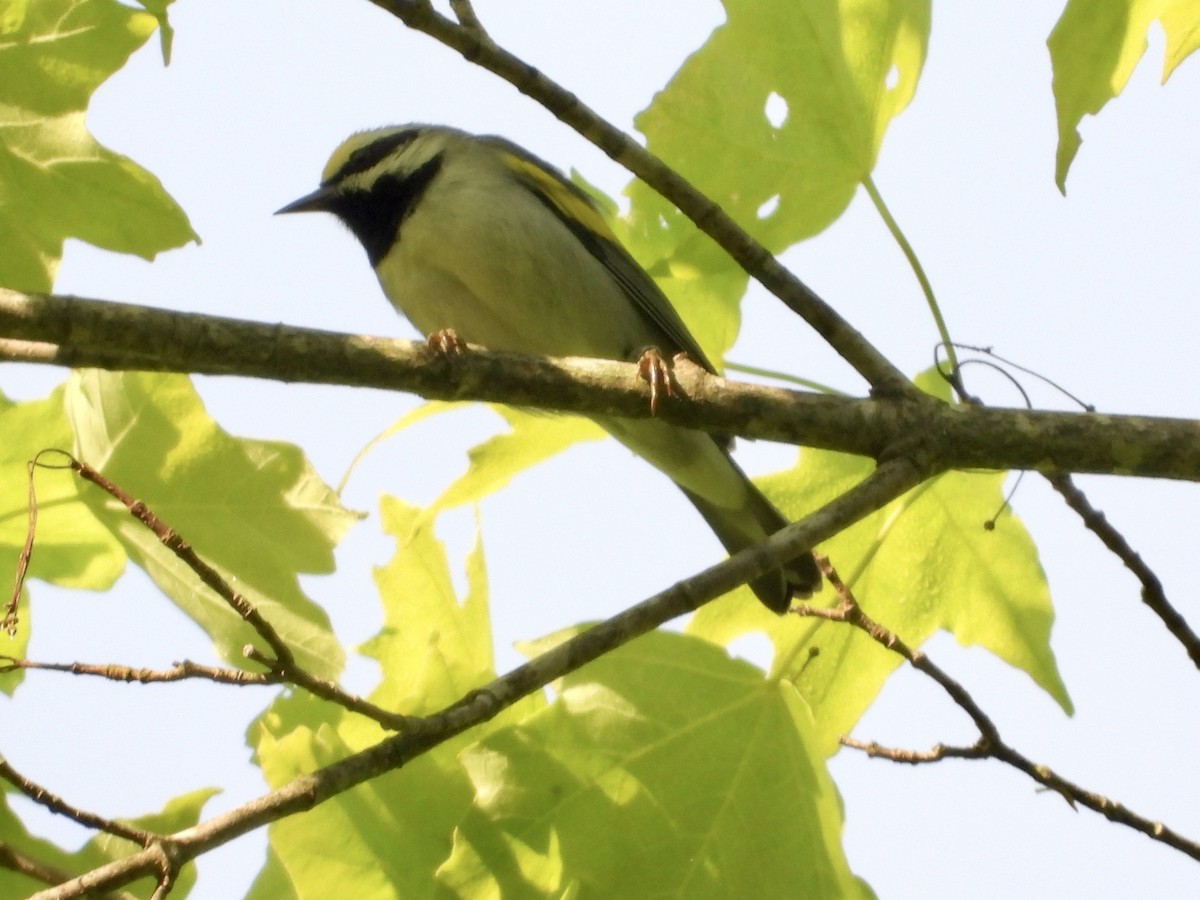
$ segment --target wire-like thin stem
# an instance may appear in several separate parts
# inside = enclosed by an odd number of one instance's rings
[[[783,382],[793,384],[823,394],[841,396],[850,396],[849,394],[826,384],[791,374],[727,360],[723,361],[725,370]]]
[[[872,178],[868,175],[862,182],[867,193],[889,232],[893,237],[910,266],[920,286],[948,357],[951,373],[957,373],[959,367],[954,344],[949,333],[948,327],[934,293],[932,285],[915,251],[887,206]]]

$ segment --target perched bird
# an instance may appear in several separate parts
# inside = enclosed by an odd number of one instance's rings
[[[282,208],[279,213],[326,211],[338,217],[361,241],[388,300],[426,335],[455,333],[460,339],[494,349],[533,354],[635,360],[649,347],[669,356],[682,352],[711,372],[717,371],[655,283],[619,243],[587,196],[554,168],[507,140],[437,126],[409,125],[355,133],[335,150],[315,191]],[[683,490],[729,552],[737,552],[788,524],[780,512],[759,492],[730,457],[726,440],[652,419],[593,416],[594,420],[621,442],[665,473]],[[821,582],[813,557],[807,554],[751,582],[752,590],[771,611],[785,612],[793,595],[808,596]]]

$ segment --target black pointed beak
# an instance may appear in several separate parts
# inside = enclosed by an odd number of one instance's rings
[[[288,204],[276,211],[274,215],[303,212],[322,211],[332,211],[336,196],[335,190],[324,186],[315,191],[300,198]]]

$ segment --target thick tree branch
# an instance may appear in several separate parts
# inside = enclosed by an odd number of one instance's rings
[[[693,610],[830,537],[878,509],[919,483],[926,474],[908,462],[897,460],[881,466],[858,485],[798,523],[794,523],[763,542],[689,578],[595,626],[464,697],[440,713],[411,721],[415,727],[311,774],[299,777],[281,788],[191,828],[157,840],[143,850],[33,896],[39,900],[62,900],[114,889],[145,876],[161,874],[165,857],[175,869],[205,852],[279,819],[303,812],[374,777],[399,768],[439,744],[491,718],[521,698],[673,618]]]
[[[349,385],[408,391],[431,399],[484,400],[569,412],[644,417],[649,415],[648,387],[636,378],[636,365],[600,360],[552,359],[479,351],[450,358],[423,344],[257,323],[62,296],[25,294],[0,289],[0,339],[31,343],[37,352],[7,357],[70,366],[233,375],[285,381]],[[842,398],[736,383],[707,375],[698,366],[676,366],[677,397],[660,405],[657,415],[667,421],[716,433],[737,434],[879,458],[908,455],[931,473],[951,469],[1035,469],[1046,473],[1087,472],[1200,480],[1200,423],[1190,420],[950,406],[928,397],[898,400]]]

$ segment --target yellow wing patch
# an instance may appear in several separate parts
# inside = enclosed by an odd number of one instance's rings
[[[533,186],[538,193],[557,208],[565,219],[578,222],[603,240],[616,244],[617,239],[601,215],[587,198],[576,188],[532,161],[508,152],[502,152],[505,164],[520,178]]]
[[[703,351],[677,312],[653,280],[623,247],[592,202],[579,188],[547,169],[535,158],[513,151],[506,142],[497,146],[497,152],[511,172],[551,208],[600,263],[629,300],[647,320],[662,331],[664,341],[658,349],[672,354],[681,350],[687,352],[692,360],[715,374],[717,369]]]

